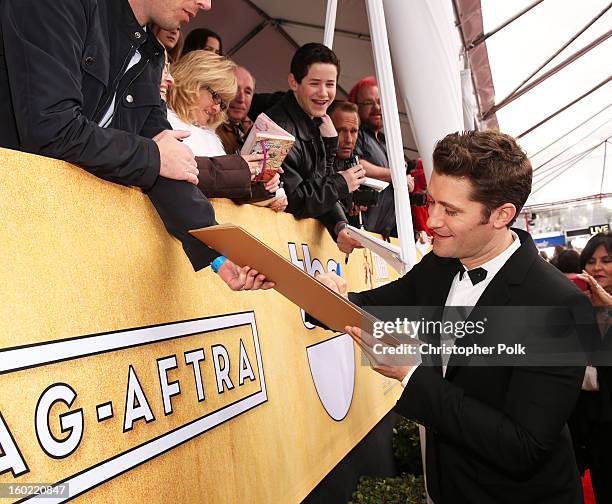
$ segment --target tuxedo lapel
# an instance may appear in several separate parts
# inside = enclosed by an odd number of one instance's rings
[[[449,292],[455,275],[459,272],[462,266],[458,259],[448,259],[436,257],[436,268],[431,268],[431,270],[426,276],[427,280],[427,284],[418,287],[422,293],[419,297],[421,306],[444,307]]]
[[[425,309],[425,320],[441,321],[442,323],[445,303],[454,278],[462,267],[460,261],[456,259],[436,258],[436,268],[427,274],[428,283],[422,286],[422,293],[419,297],[419,302]],[[422,364],[432,368],[439,374],[442,375],[442,366],[441,355],[434,353],[426,355],[422,355]],[[422,335],[420,338],[423,343],[431,344],[434,347],[440,347],[441,342],[439,333]]]

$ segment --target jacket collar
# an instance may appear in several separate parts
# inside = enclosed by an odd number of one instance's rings
[[[283,97],[281,100],[281,104],[295,125],[296,129],[296,136],[302,140],[311,140],[320,136],[319,130],[319,126],[321,123],[321,118],[316,118],[312,119],[301,107],[298,103],[292,90],[289,90]]]
[[[140,51],[147,49],[156,56],[163,52],[164,48],[151,31],[150,28],[145,29],[145,27],[140,26],[131,7],[128,0],[113,0],[115,19],[120,20],[121,30],[127,35],[134,46]]]
[[[520,248],[511,256],[500,270],[490,285],[498,282],[498,277],[503,278],[506,283],[515,285],[523,282],[533,262],[538,257],[538,251],[529,233],[517,228],[512,228],[520,240],[521,244]],[[453,274],[452,280],[457,272],[464,269],[459,259],[453,258],[444,258],[436,256],[437,261],[447,269],[449,273]]]
[[[371,137],[375,141],[384,145],[386,141],[384,133],[384,129],[378,132],[378,136],[376,133],[371,127],[365,124],[363,124],[359,127],[363,130],[364,134],[366,134]]]

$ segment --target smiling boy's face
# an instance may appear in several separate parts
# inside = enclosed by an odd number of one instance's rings
[[[288,82],[291,90],[293,91],[300,106],[310,117],[323,117],[336,96],[337,71],[337,67],[330,63],[314,63],[309,66],[308,72],[301,82],[297,83],[293,74],[289,74]]]

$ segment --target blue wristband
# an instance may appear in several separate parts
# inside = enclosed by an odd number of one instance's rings
[[[226,260],[227,258],[224,256],[219,256],[213,260],[211,264],[211,269],[212,269],[214,273],[218,273],[219,270],[222,265]]]

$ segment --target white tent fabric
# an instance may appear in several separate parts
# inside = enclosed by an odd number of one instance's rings
[[[530,156],[534,169],[534,186],[527,205],[544,204],[587,197],[612,192],[612,170],[610,164],[611,144],[607,146],[608,166],[604,173],[604,140],[612,136],[612,82],[608,82],[585,98],[520,139],[521,144]],[[576,2],[572,0],[546,0],[486,40],[497,103],[501,100],[609,5],[609,0],[590,0],[586,2]],[[502,131],[517,136],[590,90],[610,76],[610,58],[612,54],[612,37],[607,40],[536,87],[497,112],[497,118]],[[533,2],[529,0],[502,2],[494,0],[481,0],[485,34]],[[612,25],[612,8],[606,13],[533,78],[538,77],[609,30]],[[554,141],[575,128],[572,132],[557,142]],[[600,111],[592,120],[586,120]]]
[[[401,257],[404,265],[402,273],[408,272],[414,265],[416,261],[416,251],[414,237],[414,231],[411,215],[406,173],[395,87],[395,80],[393,74],[389,40],[383,0],[366,0],[368,19],[373,48],[377,82],[380,95],[388,159],[394,191],[394,201],[396,221]],[[389,8],[388,18],[392,18],[396,15],[401,15],[401,8],[395,5]]]
[[[464,126],[461,83],[460,43],[457,33],[453,27],[452,4],[444,0],[421,0],[410,2],[399,0],[387,0],[385,4],[387,24],[397,81],[413,127],[413,132],[428,179],[432,169],[432,154],[436,142],[450,132],[462,130]]]

